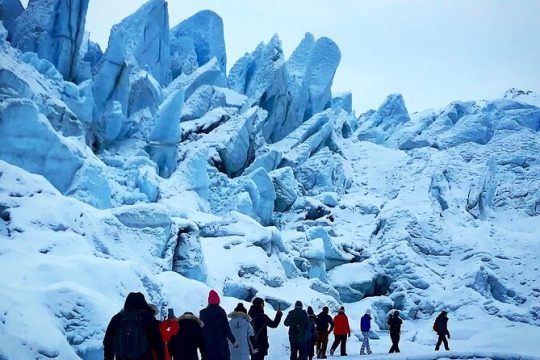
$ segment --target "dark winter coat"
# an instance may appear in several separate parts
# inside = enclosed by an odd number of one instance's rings
[[[390,332],[392,334],[400,334],[400,332],[401,326],[403,322],[401,318],[398,315],[397,317],[392,315],[393,316],[390,316],[387,323],[388,323]]]
[[[295,308],[289,312],[284,322],[285,326],[290,327],[288,332],[290,341],[297,342],[295,343],[305,342],[308,333],[311,327],[311,322],[307,314],[303,309],[299,308]]]
[[[185,314],[178,318],[179,328],[177,334],[172,337],[168,344],[169,353],[176,360],[199,360],[198,350],[204,353],[204,344],[202,334],[202,328],[204,325],[201,320],[194,315],[190,314]]]
[[[282,314],[281,312],[276,313],[274,320],[271,320],[264,312],[262,307],[256,306],[251,306],[248,314],[252,318],[252,322],[253,328],[255,334],[254,338],[254,342],[255,346],[258,351],[258,356],[264,356],[268,355],[269,344],[268,339],[268,335],[267,328],[277,328],[281,322]]]
[[[204,344],[203,360],[224,359],[228,360],[230,357],[229,345],[228,340],[232,343],[236,343],[236,339],[232,333],[229,324],[225,310],[218,305],[212,304],[200,311],[200,320],[204,323],[204,327],[202,329]]]
[[[447,325],[448,321],[449,320],[447,316],[441,314],[436,318],[435,323],[436,327],[437,331],[436,331],[439,336],[443,336],[450,335],[448,329]]]
[[[317,316],[316,325],[316,330],[320,332],[330,332],[332,331],[334,327],[334,323],[332,318],[329,314],[322,312]]]
[[[104,348],[104,360],[115,360],[114,345],[114,340],[119,330],[122,318],[125,313],[139,312],[143,328],[145,332],[149,349],[141,358],[136,360],[154,360],[154,353],[157,360],[164,360],[164,348],[158,323],[149,309],[144,297],[141,293],[130,293],[126,299],[124,309],[112,318],[107,328],[103,342]],[[123,359],[116,357],[116,360],[123,360]]]
[[[317,316],[313,315],[309,315],[310,323],[310,328],[308,332],[307,333],[307,337],[306,341],[307,345],[307,355],[313,357],[314,355],[314,348],[316,341],[316,324]]]
[[[369,314],[365,314],[361,319],[361,332],[369,332],[371,328],[371,317]]]

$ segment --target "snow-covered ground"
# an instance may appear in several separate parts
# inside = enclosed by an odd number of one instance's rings
[[[351,106],[351,94],[332,95],[332,80],[342,54],[332,40],[307,34],[290,58],[285,60],[278,35],[240,59],[227,75],[222,18],[207,10],[175,26],[169,26],[165,0],[152,0],[113,28],[105,53],[83,33],[87,1],[76,0],[68,10],[63,0],[35,0],[23,13],[18,0],[4,1],[0,30],[0,334],[0,359],[100,359],[105,328],[130,291],[140,291],[165,314],[168,306],[178,313],[204,308],[210,288],[220,292],[224,309],[231,310],[241,300],[247,307],[255,295],[266,299],[269,316],[299,300],[317,310],[326,305],[334,312],[344,304],[354,330],[347,350],[351,358],[359,357],[360,340],[359,321],[367,308],[373,310],[372,359],[525,359],[540,355],[540,258],[540,102],[533,92],[511,89],[499,99],[453,103],[442,109],[409,114],[401,94],[391,94],[379,108],[356,116]],[[432,323],[441,310],[449,311],[452,353],[435,353]],[[404,320],[400,355],[387,355],[390,344],[386,330],[387,313],[399,308]],[[287,328],[270,329],[270,360],[288,358]]]

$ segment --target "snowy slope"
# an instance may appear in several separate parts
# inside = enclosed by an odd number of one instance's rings
[[[0,358],[101,359],[101,343],[109,318],[119,310],[127,293],[140,290],[165,313],[168,306],[177,312],[201,310],[211,287],[223,295],[223,306],[229,311],[240,300],[247,305],[256,295],[265,298],[269,315],[300,300],[318,309],[327,304],[334,313],[343,304],[354,327],[348,353],[358,355],[360,343],[359,319],[368,307],[374,312],[373,350],[382,360],[390,344],[385,321],[390,310],[399,309],[405,322],[402,337],[402,359],[435,359],[432,321],[441,309],[449,311],[452,358],[512,359],[540,354],[536,344],[540,336],[540,188],[540,106],[536,93],[511,89],[501,99],[451,103],[446,108],[409,115],[404,97],[392,93],[379,108],[356,117],[351,106],[351,94],[332,95],[331,86],[341,55],[335,42],[308,34],[290,58],[285,60],[278,35],[239,60],[226,77],[222,19],[213,12],[203,12],[169,29],[166,1],[152,0],[113,28],[106,53],[77,36],[71,56],[51,57],[46,48],[64,48],[63,40],[46,36],[48,45],[30,53],[26,38],[12,39],[0,25],[0,268],[4,275],[0,288]],[[62,0],[38,0],[16,23],[11,12],[2,12],[11,29],[43,21],[57,2],[58,12],[42,35],[67,26]],[[288,345],[285,327],[270,332],[270,359],[287,358]],[[77,35],[84,32],[84,10],[77,19]]]

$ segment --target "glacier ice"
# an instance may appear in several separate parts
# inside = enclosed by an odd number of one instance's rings
[[[8,31],[6,38],[9,41],[11,41],[16,27],[16,19],[24,10],[20,0],[0,0],[0,21],[2,21],[4,28]]]
[[[216,58],[222,71],[225,72],[227,59],[226,57],[223,24],[223,21],[219,15],[212,11],[208,10],[203,10],[190,17],[174,27],[170,30],[171,42],[171,57],[177,59],[172,69],[173,73],[177,76],[183,73],[188,74],[192,71],[193,62],[190,61],[192,57],[190,49],[192,47],[196,56],[196,61],[195,65],[202,66],[209,62],[212,58]]]
[[[34,0],[29,2],[27,7],[21,15],[15,20],[16,26],[12,41],[15,46],[24,52],[32,52],[37,53],[39,57],[49,60],[55,66],[65,79],[70,81],[75,80],[77,73],[79,49],[81,45],[85,31],[86,16],[89,0],[68,1],[64,0]]]

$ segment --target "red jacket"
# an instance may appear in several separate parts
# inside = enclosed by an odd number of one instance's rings
[[[165,346],[165,360],[171,360],[167,345],[172,337],[177,334],[179,329],[179,325],[178,320],[174,319],[168,319],[161,322],[159,326],[163,342]]]
[[[343,312],[339,312],[334,318],[334,335],[349,335],[351,331],[350,332],[350,328],[348,318]]]

